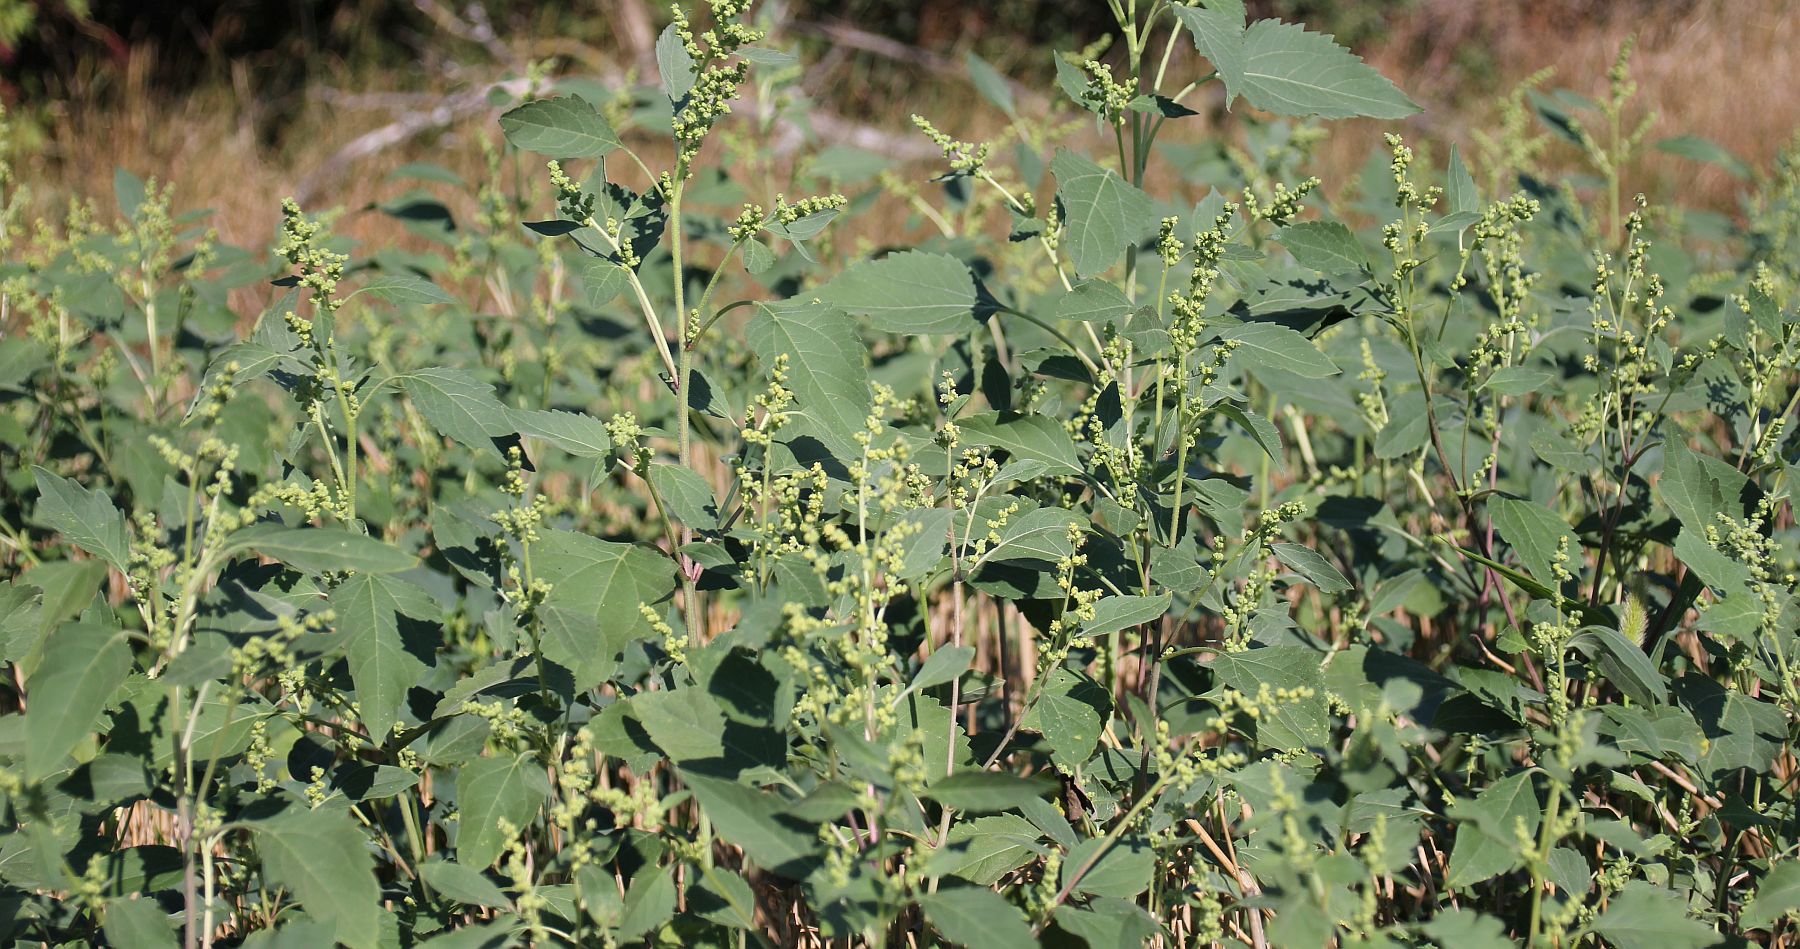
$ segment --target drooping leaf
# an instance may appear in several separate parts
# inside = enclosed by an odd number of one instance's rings
[[[1226,87],[1227,103],[1241,93],[1244,82],[1244,35],[1247,16],[1242,0],[1210,0],[1198,6],[1176,5],[1171,9],[1189,33],[1197,49],[1211,64]]]
[[[922,689],[954,681],[962,676],[968,669],[975,655],[975,648],[967,646],[946,646],[938,649],[924,662],[908,687],[913,690]]]
[[[1104,596],[1093,604],[1094,617],[1082,625],[1083,634],[1092,637],[1102,636],[1156,621],[1168,611],[1172,596],[1166,592],[1155,596],[1127,595]]]
[[[429,280],[411,273],[398,272],[380,274],[363,283],[360,288],[346,296],[346,300],[363,294],[367,294],[397,306],[414,305],[442,305],[456,302],[454,297]]]
[[[1036,731],[1043,736],[1058,760],[1069,763],[1084,762],[1097,744],[1104,725],[1104,716],[1110,708],[1111,700],[1105,689],[1090,678],[1064,669],[1057,669],[1049,674],[1036,703],[1021,721],[1021,727]]]
[[[1738,919],[1743,930],[1769,929],[1786,914],[1800,908],[1800,862],[1789,860],[1775,865],[1757,885],[1754,895],[1744,907]]]
[[[927,796],[947,806],[970,812],[994,812],[1019,808],[1044,797],[1054,786],[1052,782],[1037,778],[1023,778],[1013,774],[1000,772],[966,771],[951,774],[933,783],[928,790]]]
[[[1488,506],[1495,527],[1518,556],[1530,575],[1541,582],[1553,585],[1557,583],[1552,568],[1559,550],[1564,552],[1566,569],[1573,573],[1579,569],[1580,546],[1574,532],[1560,516],[1541,505],[1524,499],[1502,496],[1489,499]]]
[[[1446,880],[1451,887],[1463,887],[1482,882],[1519,865],[1521,858],[1517,847],[1519,826],[1534,838],[1542,814],[1529,772],[1521,772],[1500,780],[1478,792],[1472,800],[1465,800],[1452,808],[1451,815],[1459,820]]]
[[[103,929],[110,944],[123,949],[173,949],[178,943],[173,929],[174,919],[152,898],[120,898],[109,899],[106,904]]]
[[[684,779],[721,837],[739,847],[760,866],[772,870],[793,869],[812,858],[818,849],[816,837],[807,831],[806,824],[784,815],[782,805],[773,795],[722,779],[687,774]]]
[[[479,871],[462,864],[442,859],[429,859],[419,865],[420,875],[432,889],[464,904],[491,907],[504,907],[510,904],[502,890]]]
[[[1351,590],[1352,586],[1339,570],[1318,551],[1302,545],[1287,543],[1279,543],[1272,545],[1276,557],[1284,564],[1304,577],[1323,593],[1333,595]]]
[[[1092,838],[1078,843],[1064,858],[1062,868],[1062,885],[1066,888],[1073,884],[1073,891],[1095,896],[1133,899],[1149,888],[1156,863],[1154,851],[1142,841],[1126,838],[1116,841],[1106,838]]]
[[[680,523],[696,529],[711,530],[718,526],[720,517],[713,490],[699,474],[689,468],[657,462],[651,466],[649,476],[652,485],[672,516]]]

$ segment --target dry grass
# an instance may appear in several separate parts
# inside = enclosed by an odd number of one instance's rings
[[[1427,107],[1408,132],[1416,138],[1467,144],[1471,131],[1491,122],[1495,100],[1516,82],[1545,66],[1556,68],[1555,85],[1598,94],[1619,45],[1630,34],[1638,37],[1635,67],[1643,106],[1663,116],[1652,138],[1691,133],[1711,138],[1762,168],[1800,125],[1800,45],[1800,3],[1781,0],[1639,0],[1619,3],[1526,1],[1483,5],[1465,0],[1423,0],[1367,57]],[[420,88],[418,75],[323,79],[315,93],[274,129],[254,73],[235,68],[230,80],[177,99],[159,94],[146,80],[155,50],[137,50],[122,75],[97,75],[52,107],[42,146],[23,162],[22,176],[34,189],[37,211],[51,213],[73,195],[107,200],[115,165],[173,183],[180,208],[209,208],[225,241],[256,247],[272,239],[282,196],[296,193],[346,142],[394,122],[410,101],[422,108],[469,84],[474,67],[413,93],[394,94],[394,87]],[[960,55],[961,49],[921,50],[909,64],[859,49],[832,49],[826,72],[809,80],[809,90],[826,109],[839,108],[870,126],[906,136],[910,111],[926,112],[960,135],[996,134],[1003,119],[985,106],[974,108],[968,88],[933,73]],[[476,181],[481,165],[477,137],[494,129],[490,112],[481,111],[356,161],[333,180],[319,182],[317,202],[362,210],[400,190],[386,175],[407,162],[433,160]],[[1627,172],[1627,187],[1730,211],[1743,184],[1719,169],[1654,154]],[[636,45],[628,35],[530,41],[513,47],[531,57],[554,53],[578,71],[627,59],[613,51]],[[1334,136],[1321,158],[1323,176],[1353,171],[1378,141],[1375,124]],[[401,240],[401,231],[381,215],[352,213],[341,230],[360,239]],[[884,70],[883,89],[907,88],[906,101],[868,102],[871,77]],[[1181,131],[1184,137],[1214,133],[1196,119]]]

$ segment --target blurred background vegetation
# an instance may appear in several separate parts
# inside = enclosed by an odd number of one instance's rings
[[[480,138],[494,132],[481,90],[534,69],[553,75],[591,75],[616,86],[654,73],[652,45],[668,11],[650,0],[67,0],[0,0],[0,91],[12,122],[16,163],[42,213],[77,197],[109,194],[114,166],[173,183],[182,206],[216,208],[226,240],[260,242],[272,232],[281,194],[355,208],[383,198],[385,172],[424,159],[480,176]],[[1800,123],[1800,3],[1783,0],[1249,0],[1253,15],[1305,21],[1353,46],[1427,108],[1405,132],[1447,146],[1496,128],[1503,96],[1526,77],[1553,67],[1548,85],[1598,93],[1621,41],[1636,36],[1635,69],[1644,102],[1663,116],[1652,138],[1691,133],[1713,139],[1754,166],[1766,166]],[[896,158],[912,153],[908,114],[920,111],[962,138],[997,134],[1007,120],[971,94],[963,57],[975,52],[1028,89],[1052,89],[1049,49],[1079,49],[1106,34],[1112,22],[1105,0],[763,0],[761,16],[779,45],[799,51],[810,65],[800,89],[812,110]],[[1742,183],[1725,170],[1654,154],[1635,170],[1636,189],[1666,194],[1668,187],[1731,214]],[[1371,125],[1360,134],[1336,135],[1319,155],[1322,177],[1359,168],[1380,129]],[[1190,135],[1232,134],[1233,122],[1187,124]]]

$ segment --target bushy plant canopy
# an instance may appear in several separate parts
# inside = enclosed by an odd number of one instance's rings
[[[745,0],[715,0],[662,34],[653,88],[556,81],[503,104],[482,181],[408,165],[379,209],[409,236],[375,247],[337,236],[338,213],[288,205],[272,253],[228,247],[156,183],[119,173],[115,215],[78,203],[60,224],[23,225],[24,183],[8,174],[0,296],[0,659],[9,668],[0,736],[0,926],[20,944],[454,946],[1502,946],[1790,944],[1800,895],[1794,742],[1800,717],[1794,414],[1800,391],[1800,149],[1756,185],[1733,220],[1631,197],[1629,158],[1650,143],[1622,56],[1602,99],[1521,89],[1473,156],[1394,135],[1414,102],[1327,34],[1246,16],[1240,1],[1114,4],[1121,34],[1107,57],[1058,53],[1056,102],[1036,116],[995,69],[972,59],[972,87],[1013,124],[1001,141],[966,142],[917,117],[944,157],[931,179],[827,138],[794,159],[770,144],[804,118],[799,62],[768,44]],[[1378,152],[1360,179],[1322,182],[1307,172],[1320,135],[1367,135]],[[1164,136],[1217,105],[1230,135]],[[1547,141],[1587,170],[1546,172]],[[1677,138],[1695,160],[1737,160]]]

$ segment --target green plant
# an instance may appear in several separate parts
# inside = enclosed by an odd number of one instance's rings
[[[977,62],[973,87],[1015,120],[1005,142],[964,142],[918,117],[945,160],[926,186],[877,156],[829,146],[790,163],[767,144],[804,113],[799,62],[767,45],[744,0],[715,0],[661,35],[657,89],[609,89],[567,78],[507,104],[482,182],[412,165],[410,190],[384,206],[414,243],[360,249],[290,201],[272,256],[223,246],[158,185],[118,175],[116,225],[82,202],[59,225],[6,223],[0,349],[0,553],[0,657],[13,669],[0,728],[0,874],[14,940],[62,944],[629,945],[1709,945],[1737,938],[1790,945],[1795,907],[1796,533],[1789,489],[1800,376],[1793,247],[1797,159],[1790,155],[1730,226],[1625,199],[1632,88],[1623,56],[1594,136],[1574,92],[1529,101],[1595,168],[1554,188],[1533,175],[1540,145],[1493,149],[1515,194],[1484,194],[1457,151],[1430,169],[1396,133],[1355,188],[1307,175],[1322,118],[1405,119],[1412,101],[1329,37],[1276,21],[1247,23],[1240,3],[1116,3],[1114,52],[1057,57],[1062,99],[1044,116],[1020,116],[1009,85]],[[1215,87],[1236,111],[1242,139],[1165,140]],[[887,200],[910,208],[925,240],[859,237],[857,219]],[[725,121],[747,89],[759,111]]]

